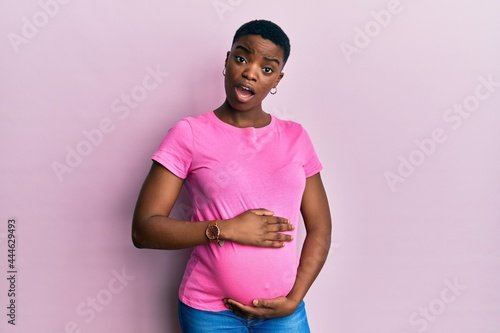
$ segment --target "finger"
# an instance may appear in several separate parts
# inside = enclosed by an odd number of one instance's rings
[[[276,223],[279,224],[290,224],[290,221],[288,219],[281,217],[276,217]]]
[[[227,307],[237,315],[241,317],[248,318],[260,318],[261,316],[259,312],[253,307],[249,306],[247,306],[234,300],[228,299],[224,299],[224,302],[226,306]]]
[[[279,233],[275,233],[274,236],[275,237],[270,239],[272,240],[281,241],[286,241],[288,242],[293,240],[293,236],[285,234]]]
[[[226,305],[238,307],[241,307],[245,306],[241,303],[233,299],[225,298],[227,299],[223,299],[223,301]]]
[[[253,212],[255,214],[265,216],[270,216],[274,215],[274,212],[271,211],[263,208],[258,208],[260,209],[252,209],[251,212]]]
[[[274,309],[275,307],[272,300],[262,299],[254,299],[251,303],[255,306],[253,307],[259,308]]]
[[[227,308],[232,311],[236,314],[240,316],[244,315],[243,314],[242,310],[240,309],[239,304],[238,302],[234,302],[230,300],[226,299],[224,299],[224,303]]]
[[[271,240],[267,240],[269,241],[265,241],[264,245],[265,247],[274,248],[283,248],[285,246],[285,242],[283,241]]]
[[[234,306],[228,306],[228,309],[232,311],[235,314],[240,317],[246,318],[250,318],[252,316],[239,308]]]
[[[276,224],[268,226],[268,230],[272,232],[282,232],[291,231],[295,229],[295,226],[292,224]]]
[[[224,302],[227,305],[225,306],[231,307],[232,310],[236,312],[243,313],[243,314],[252,312],[254,308],[252,306],[248,306],[241,303],[233,299],[225,299]]]

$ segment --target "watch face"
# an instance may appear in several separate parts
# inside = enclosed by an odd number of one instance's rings
[[[216,241],[218,239],[220,231],[217,225],[210,225],[206,230],[206,235],[208,239],[212,241]]]
[[[206,235],[210,240],[214,240],[216,238],[214,234],[213,229],[210,225],[206,230]]]

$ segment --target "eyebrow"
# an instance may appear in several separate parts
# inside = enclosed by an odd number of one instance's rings
[[[246,52],[247,53],[253,54],[254,52],[253,50],[249,48],[239,44],[236,47],[236,49],[240,49]],[[280,64],[279,60],[273,57],[265,56],[263,56],[267,61],[274,62],[280,65]]]

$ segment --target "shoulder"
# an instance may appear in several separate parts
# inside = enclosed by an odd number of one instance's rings
[[[198,127],[203,126],[210,122],[210,117],[209,113],[205,113],[200,115],[194,116],[185,117],[181,119],[172,125],[169,131],[175,131],[173,132],[182,131],[193,131],[193,128],[197,128]]]
[[[291,135],[307,135],[307,131],[306,130],[300,123],[290,120],[285,120],[275,117],[275,119],[277,126],[280,130],[285,132]]]
[[[188,127],[192,129],[194,128],[206,126],[212,121],[211,112],[207,112],[200,115],[186,117],[181,119],[181,120],[174,125],[175,126],[179,126],[184,128]]]

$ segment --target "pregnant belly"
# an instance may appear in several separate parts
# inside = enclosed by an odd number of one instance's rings
[[[295,248],[295,242],[288,244],[284,248],[274,249],[251,247],[228,242],[222,247],[212,244],[208,246],[199,248],[197,252],[197,263],[191,276],[193,277],[198,274],[206,275],[212,283],[205,290],[217,299],[231,298],[248,305],[256,298],[264,298],[268,299],[287,295],[294,283],[298,261]]]

